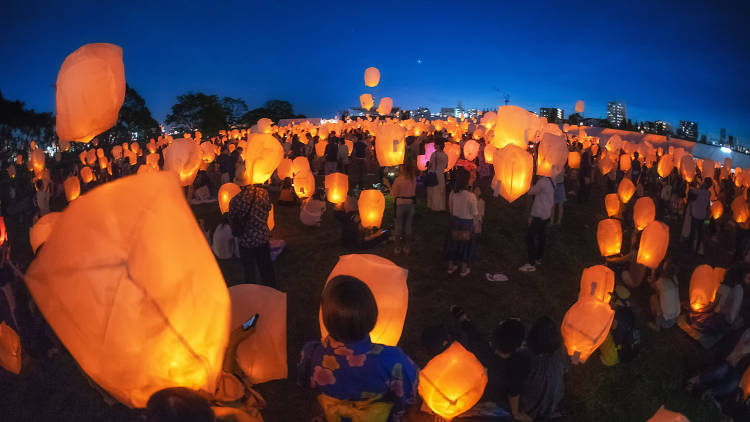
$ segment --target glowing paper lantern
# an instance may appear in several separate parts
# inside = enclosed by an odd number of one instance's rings
[[[620,211],[621,204],[618,196],[614,193],[610,193],[605,196],[605,207],[608,217],[614,217],[618,215]]]
[[[158,153],[151,153],[146,156],[146,165],[149,166],[154,169],[159,169],[159,161],[161,157]]]
[[[292,174],[295,175],[300,172],[305,171],[311,171],[308,159],[304,156],[300,156],[293,159],[292,170]]]
[[[31,163],[33,171],[38,175],[45,169],[45,155],[41,149],[36,149],[31,152],[29,162]]]
[[[483,394],[488,380],[486,371],[478,359],[458,342],[454,341],[445,351],[431,359],[420,372],[419,379],[418,391],[423,400],[432,411],[446,420],[450,420],[467,411],[477,403]]]
[[[681,159],[680,171],[683,178],[686,182],[691,183],[694,179],[696,171],[696,163],[691,154],[684,154]]]
[[[568,166],[572,169],[576,169],[580,168],[581,159],[581,155],[580,152],[576,151],[572,151],[568,153],[568,158],[567,162]]]
[[[95,189],[70,204],[61,214],[49,238],[27,271],[25,281],[45,319],[87,375],[124,405],[143,408],[151,394],[166,387],[181,386],[213,393],[229,336],[230,306],[226,285],[219,268],[176,179],[168,173],[158,172],[122,178]]]
[[[668,410],[662,405],[658,410],[647,422],[689,422],[688,418],[683,415],[679,413]]]
[[[632,181],[626,177],[621,180],[621,181],[618,187],[617,193],[619,198],[623,204],[627,204],[632,197],[635,192],[636,188]]]
[[[718,220],[722,216],[723,212],[723,205],[720,201],[716,201],[711,204],[710,208],[711,214],[714,220]]]
[[[649,223],[655,219],[655,205],[653,201],[650,197],[645,196],[638,199],[635,203],[633,211],[633,217],[635,228],[642,231]]]
[[[287,178],[291,178],[293,176],[292,171],[292,160],[288,158],[283,158],[280,162],[277,168],[277,174],[280,179],[283,180]]]
[[[82,167],[80,171],[80,175],[81,179],[84,183],[88,183],[92,181],[93,179],[93,173],[90,167]]]
[[[582,113],[584,110],[584,101],[582,100],[578,100],[575,104],[575,112],[578,113]]]
[[[17,375],[19,374],[22,366],[22,361],[20,337],[18,335],[11,327],[7,325],[5,321],[1,321],[0,324],[0,366],[8,371]]]
[[[745,200],[744,195],[739,195],[741,196],[736,197],[731,204],[731,207],[735,222],[739,223],[743,223],[747,222],[750,217],[750,210],[748,207],[747,201]]]
[[[699,311],[709,306],[714,302],[716,294],[720,285],[723,280],[726,270],[722,268],[713,268],[708,265],[699,265],[693,272],[690,280],[689,295],[690,305],[693,310]]]
[[[64,188],[67,201],[70,202],[77,198],[80,194],[80,183],[78,177],[74,176],[69,176],[64,182]]]
[[[362,109],[369,110],[374,106],[374,101],[371,95],[371,94],[366,93],[359,96]]]
[[[454,143],[449,142],[444,145],[444,151],[448,158],[448,162],[446,168],[443,172],[448,172],[453,168],[460,157],[461,149],[459,145]]]
[[[563,171],[568,157],[569,152],[564,139],[560,136],[549,133],[545,133],[538,147],[537,164],[537,175],[551,177],[556,177]]]
[[[597,241],[601,255],[604,257],[620,254],[622,241],[622,230],[620,220],[610,218],[599,221],[597,228]]]
[[[380,78],[380,73],[378,69],[374,67],[368,67],[365,71],[364,78],[366,86],[370,87],[374,87],[378,85]]]
[[[750,367],[748,367],[745,371],[741,379],[740,384],[740,389],[742,390],[743,394],[743,399],[746,400],[749,396],[750,398]]]
[[[526,134],[527,128],[531,125],[532,119],[536,119],[536,116],[521,108],[516,106],[500,106],[496,114],[496,121],[493,127],[493,131],[491,139],[491,143],[499,149],[504,147],[508,144],[514,144],[524,149],[527,147]]]
[[[323,157],[327,146],[327,142],[323,140],[320,141],[319,141],[315,144],[315,148],[316,156],[319,157]]]
[[[59,212],[50,212],[41,217],[30,229],[29,236],[30,243],[35,254],[40,245],[41,245],[47,241],[61,213]]]
[[[464,158],[469,161],[473,161],[477,156],[479,152],[480,145],[477,141],[473,140],[469,140],[464,143],[463,148]]]
[[[377,108],[377,112],[382,115],[386,115],[390,114],[393,106],[393,102],[392,98],[388,97],[383,97],[382,99],[381,97],[379,104]]]
[[[581,286],[579,294],[579,298],[592,297],[600,302],[607,304],[610,302],[612,292],[614,291],[615,275],[613,271],[604,265],[596,265],[584,269],[581,278]]]
[[[358,202],[359,214],[362,226],[366,228],[380,227],[385,207],[385,199],[383,195],[379,190],[372,189],[368,189],[361,192]]]
[[[165,148],[163,152],[164,160],[164,170],[175,172],[179,178],[182,186],[188,186],[192,184],[200,167],[202,159],[202,153],[198,144],[194,140],[183,138],[174,140],[170,145]],[[135,157],[134,153],[130,152],[130,157]],[[130,163],[133,164],[132,158]],[[128,151],[124,154],[128,155]]]
[[[397,346],[401,335],[408,307],[407,270],[396,265],[391,261],[376,255],[368,254],[351,254],[341,256],[329,276],[328,281],[339,275],[346,275],[354,277],[364,282],[370,289],[375,299],[378,310],[378,316],[375,327],[370,333],[371,342],[392,346]],[[326,337],[328,333],[323,323],[322,314],[318,313],[322,338]]]
[[[238,328],[255,314],[259,314],[259,318],[253,332],[238,345],[236,353],[236,363],[253,384],[257,384],[279,379],[286,379],[288,375],[286,338],[287,334],[287,294],[266,286],[253,284],[239,284],[229,288],[229,294],[231,302],[231,321],[230,328],[233,330]]]
[[[85,44],[65,58],[57,77],[56,88],[56,128],[59,139],[69,141],[88,142],[96,136],[112,127],[116,124],[120,108],[123,104],[125,93],[125,84],[124,65],[122,59],[122,50],[119,46],[103,43]]]
[[[218,194],[218,201],[221,213],[224,214],[228,213],[230,200],[241,191],[241,187],[236,184],[232,182],[224,183],[219,189]]]
[[[216,153],[216,149],[214,144],[209,141],[205,141],[200,144],[200,148],[202,153],[202,160],[206,163],[210,163],[214,160]]]
[[[325,187],[327,191],[327,198],[329,202],[336,204],[342,203],[346,200],[346,196],[348,191],[348,175],[336,172],[325,176]]]
[[[306,198],[312,196],[315,190],[315,180],[314,176],[309,169],[298,172],[294,175],[293,182],[294,188],[296,195],[300,198]]]
[[[637,256],[637,263],[644,265],[652,269],[656,269],[666,254],[669,241],[669,227],[664,223],[657,221],[651,221],[643,231],[641,238]]]
[[[619,165],[620,163],[620,170],[624,172],[628,172],[631,169],[632,161],[629,155],[625,154],[624,154],[620,156]]]
[[[525,150],[512,144],[496,151],[493,159],[494,163],[495,174],[494,178],[499,188],[499,194],[509,202],[513,202],[528,191],[530,187],[533,174],[533,157]]]
[[[380,166],[395,166],[403,163],[405,152],[405,130],[399,126],[390,124],[376,128],[375,133],[375,146],[378,162]]]
[[[612,160],[606,157],[601,159],[598,162],[598,166],[602,175],[606,175],[615,168],[616,163]]]
[[[249,138],[244,154],[247,175],[252,179],[253,184],[265,183],[271,176],[278,166],[284,156],[284,152],[283,148],[276,138],[267,134],[254,134]]]
[[[15,178],[16,174],[16,169],[15,165],[11,164],[8,168],[8,173],[11,179]]]
[[[667,155],[662,155],[658,163],[657,167],[657,171],[660,177],[664,178],[668,177],[674,167],[673,158],[671,154],[665,154]]]
[[[614,318],[614,312],[608,303],[604,303],[594,298],[586,297],[578,300],[567,312],[564,317],[561,328],[561,333],[569,356],[573,358],[573,362],[585,362],[596,349],[603,343],[607,336]]]
[[[490,144],[485,144],[484,150],[484,154],[485,162],[488,164],[494,164],[494,154],[497,150],[497,149],[494,145]]]

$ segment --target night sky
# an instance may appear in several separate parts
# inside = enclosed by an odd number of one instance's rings
[[[449,2],[379,1],[336,3],[329,6],[310,1],[225,2],[153,1],[4,1],[0,29],[0,90],[6,98],[21,100],[38,111],[54,111],[54,85],[58,69],[66,55],[87,42],[111,42],[123,47],[126,79],[145,99],[155,118],[162,122],[178,95],[191,90],[245,99],[251,109],[270,99],[290,100],[298,113],[325,118],[356,104],[361,93],[393,97],[395,106],[412,109],[423,105],[435,112],[462,102],[465,108],[496,108],[509,93],[511,103],[537,112],[539,107],[562,107],[569,115],[577,99],[586,101],[586,117],[606,117],[606,101],[624,101],[633,120],[666,120],[675,125],[682,119],[699,121],[699,132],[716,138],[721,127],[750,145],[750,15],[748,2],[691,2],[675,1],[578,3],[573,1],[502,2],[458,1]],[[381,69],[381,84],[373,89],[363,86],[363,71],[369,65]]]

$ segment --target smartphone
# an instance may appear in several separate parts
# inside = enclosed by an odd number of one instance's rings
[[[247,331],[252,328],[256,325],[259,317],[259,314],[255,313],[249,320],[244,323],[243,323],[242,327],[243,331]]]

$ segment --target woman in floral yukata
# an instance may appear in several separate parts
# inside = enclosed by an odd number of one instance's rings
[[[365,283],[351,276],[337,276],[330,280],[324,289],[321,300],[322,320],[329,334],[323,340],[307,343],[303,348],[298,369],[298,381],[301,386],[312,389],[317,393],[319,402],[328,421],[344,422],[354,420],[371,422],[402,421],[408,406],[414,404],[417,395],[418,369],[408,356],[399,348],[372,343],[369,336],[376,323],[378,312],[374,296]]]

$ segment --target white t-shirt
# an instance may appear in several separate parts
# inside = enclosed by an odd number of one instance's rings
[[[467,190],[463,190],[457,193],[452,190],[449,196],[449,209],[452,216],[463,219],[473,219],[479,215],[479,212],[477,203],[477,199],[473,192]]]
[[[552,210],[554,206],[554,187],[551,179],[544,177],[539,180],[536,183],[532,188],[529,193],[535,196],[532,206],[531,211],[531,217],[537,217],[543,220],[548,220],[551,216]]]
[[[230,259],[234,256],[235,242],[234,237],[232,233],[231,228],[228,224],[221,224],[215,228],[213,236],[213,241],[211,246],[214,254],[220,259]]]
[[[658,278],[654,286],[659,293],[660,305],[665,320],[669,320],[678,317],[680,313],[680,308],[679,291],[676,280],[665,278]]]
[[[320,224],[322,214],[325,210],[326,206],[325,202],[315,199],[310,198],[304,202],[302,208],[300,212],[300,219],[302,223],[308,226],[314,226]]]

